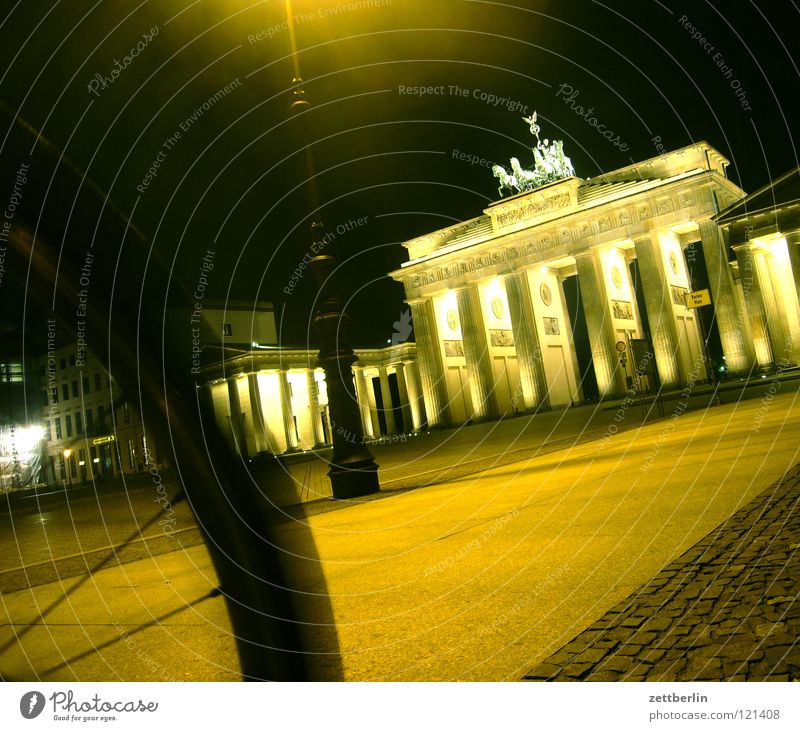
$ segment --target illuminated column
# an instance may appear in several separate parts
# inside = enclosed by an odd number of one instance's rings
[[[520,381],[525,409],[533,409],[541,405],[546,407],[548,405],[546,380],[543,366],[541,349],[531,301],[528,275],[524,270],[507,275],[504,280],[519,370]]]
[[[740,316],[736,303],[733,280],[728,262],[727,252],[722,232],[714,222],[708,220],[698,222],[704,258],[706,264],[715,317],[728,370],[732,373],[747,372],[749,367],[747,354],[751,347],[743,328],[739,326]]]
[[[363,367],[354,367],[357,395],[364,433],[368,436],[373,438],[379,436],[374,433],[373,426],[373,422],[371,414],[370,401],[368,390],[369,387],[366,381]]]
[[[797,362],[800,355],[800,327],[798,305],[791,275],[787,270],[788,260],[786,252],[782,250],[783,241],[776,241],[764,255],[771,281],[784,338],[783,351],[780,355],[776,354],[778,364],[783,366]]]
[[[382,400],[384,417],[387,434],[396,434],[397,430],[396,425],[387,370],[385,366],[380,366],[378,370],[379,374],[379,378]]]
[[[426,414],[429,427],[448,425],[451,421],[440,344],[431,300],[422,298],[408,301],[412,314],[413,327],[417,349],[417,361],[419,368]]]
[[[587,326],[597,384],[601,397],[623,393],[625,389],[624,374],[619,366],[619,360],[614,347],[615,337],[609,311],[607,293],[597,252],[592,249],[575,255],[581,299]]]
[[[487,341],[477,285],[469,285],[455,290],[459,317],[461,325],[464,353],[468,373],[474,413],[474,417],[483,418],[496,416],[498,411]]]
[[[764,302],[760,284],[750,243],[733,247],[736,254],[745,307],[751,332],[758,365],[766,366],[774,361]]]
[[[319,403],[319,398],[318,385],[315,376],[314,368],[307,371],[307,383],[308,399],[314,444],[315,447],[323,446],[325,442]]]
[[[230,425],[233,436],[236,453],[246,459],[248,455],[247,443],[238,388],[238,377],[234,376],[227,379],[227,383],[229,399],[230,419]]]
[[[665,386],[675,386],[687,381],[688,374],[682,372],[682,360],[678,354],[679,343],[671,296],[664,271],[660,242],[653,235],[634,240],[635,249],[649,323],[651,339],[660,381]]]
[[[788,249],[789,258],[792,270],[796,293],[799,301],[800,299],[800,231],[793,231],[785,235]]]
[[[413,430],[419,430],[425,422],[424,402],[423,400],[416,361],[404,361],[405,370],[404,373],[412,419]]]
[[[293,451],[297,450],[297,434],[292,410],[291,393],[291,388],[288,379],[288,371],[284,370],[279,370],[279,383],[281,406],[286,444],[286,451]]]
[[[247,375],[251,412],[251,417],[253,424],[253,434],[256,454],[269,450],[269,443],[267,437],[259,386],[256,373],[251,373]]]
[[[405,373],[405,368],[403,363],[397,363],[395,366],[401,412],[403,420],[403,432],[406,433],[416,430],[416,426],[413,418],[412,413]]]

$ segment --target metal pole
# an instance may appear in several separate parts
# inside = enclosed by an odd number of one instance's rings
[[[333,497],[338,500],[376,493],[380,488],[377,471],[378,467],[365,444],[352,368],[357,359],[351,346],[348,333],[349,317],[344,311],[341,299],[332,282],[331,276],[336,269],[336,261],[330,253],[323,253],[330,245],[319,211],[319,197],[316,180],[313,150],[308,132],[307,117],[310,105],[304,90],[291,0],[285,0],[285,9],[293,72],[291,109],[294,115],[300,141],[305,145],[305,168],[309,207],[312,218],[310,230],[311,250],[314,255],[309,263],[319,292],[312,325],[320,346],[317,363],[325,373],[333,450],[328,475],[331,481]]]

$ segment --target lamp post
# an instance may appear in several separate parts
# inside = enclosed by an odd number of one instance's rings
[[[348,331],[349,317],[343,310],[342,301],[330,278],[337,263],[332,255],[322,252],[329,243],[319,212],[319,198],[316,182],[312,145],[307,144],[305,151],[305,169],[309,206],[313,217],[310,229],[311,250],[314,254],[310,264],[319,292],[312,323],[320,348],[316,361],[325,373],[333,450],[328,473],[334,499],[347,499],[371,494],[379,491],[378,467],[365,444],[352,369],[357,359],[350,344]],[[293,69],[291,109],[300,140],[309,143],[307,117],[310,106],[303,85],[291,0],[285,0],[285,10]]]

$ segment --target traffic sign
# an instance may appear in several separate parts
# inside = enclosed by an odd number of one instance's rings
[[[703,289],[692,292],[686,293],[685,298],[685,303],[687,308],[692,309],[712,304],[711,303],[710,293],[708,289]]]
[[[115,441],[115,435],[106,436],[95,438],[91,441],[93,445],[99,445],[109,443]]]
[[[617,341],[615,345],[615,348],[618,353],[623,353],[626,349],[627,347],[625,342],[623,341]]]

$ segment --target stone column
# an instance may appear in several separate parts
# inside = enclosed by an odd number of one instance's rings
[[[576,255],[577,272],[583,309],[585,314],[597,384],[601,398],[616,394],[622,394],[625,390],[624,372],[619,366],[619,359],[614,347],[615,339],[609,308],[607,292],[597,252],[592,249]]]
[[[451,421],[440,343],[433,310],[433,302],[429,299],[408,300],[412,315],[413,327],[418,354],[417,362],[419,367],[426,414],[429,427],[449,425]]]
[[[281,404],[281,409],[283,420],[287,452],[298,450],[297,434],[292,409],[290,385],[288,379],[288,371],[284,370],[280,370],[279,375],[279,385]]]
[[[387,434],[397,434],[397,429],[395,419],[387,370],[385,366],[380,366],[378,370],[383,407],[383,411]]]
[[[368,385],[365,378],[363,367],[354,367],[357,397],[359,402],[359,409],[361,416],[363,429],[366,436],[373,438],[377,436],[373,430],[373,422],[371,414],[370,401],[368,390]]]
[[[257,454],[262,452],[269,451],[270,447],[268,437],[267,437],[259,386],[256,373],[251,373],[247,375],[251,415],[253,425],[253,432],[255,451]]]
[[[473,417],[480,419],[498,416],[498,410],[487,340],[477,285],[469,285],[456,290],[456,297],[464,350],[473,408]]]
[[[404,361],[405,369],[405,380],[409,398],[409,403],[411,411],[413,430],[415,431],[420,430],[425,421],[424,401],[422,397],[422,390],[420,384],[418,370],[416,362],[412,361]]]
[[[417,429],[413,419],[408,389],[406,382],[404,363],[396,363],[395,370],[397,380],[401,412],[403,420],[403,433],[409,433]]]
[[[754,355],[752,345],[740,325],[742,315],[738,311],[731,272],[729,267],[726,246],[722,232],[714,222],[708,220],[698,222],[704,258],[706,265],[716,321],[729,373],[743,373],[749,371],[750,361],[748,351]]]
[[[791,324],[789,320],[787,309],[795,304],[785,301],[784,290],[780,284],[780,274],[775,270],[777,265],[771,251],[760,250],[756,249],[753,253],[764,299],[767,316],[768,327],[772,336],[773,355],[776,365],[787,365],[795,362],[794,353],[794,347]]]
[[[518,362],[523,401],[520,410],[531,409],[541,406],[548,408],[547,384],[543,364],[543,360],[533,308],[531,301],[528,275],[525,270],[507,275],[504,281]]]
[[[791,265],[795,288],[798,299],[800,302],[800,230],[796,230],[785,234],[789,257]]]
[[[246,433],[242,416],[242,412],[238,388],[238,377],[234,376],[227,379],[230,414],[230,424],[236,452],[245,459],[249,457],[248,452]]]
[[[307,371],[307,382],[308,400],[312,429],[312,433],[315,447],[323,446],[325,442],[319,403],[319,397],[318,386],[313,368]]]
[[[733,247],[736,254],[738,265],[743,297],[758,364],[765,367],[774,361],[770,334],[768,329],[765,306],[751,246],[747,243]]]
[[[660,243],[654,235],[633,240],[644,293],[645,304],[649,322],[651,339],[660,381],[662,385],[668,387],[677,386],[687,381],[688,374],[683,371],[683,363],[678,351],[680,346],[673,309],[673,305],[663,265],[663,258]]]

